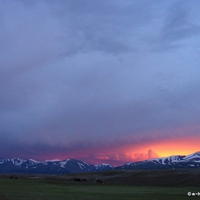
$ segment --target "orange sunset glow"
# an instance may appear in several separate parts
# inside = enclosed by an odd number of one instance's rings
[[[159,144],[155,144],[153,148],[155,152],[157,152],[160,157],[163,157],[173,155],[185,155],[199,151],[199,144],[200,138],[196,138],[199,140],[193,139],[191,139],[187,138],[182,141],[174,140],[176,141],[169,141],[163,142]]]
[[[169,140],[157,141],[153,143],[150,143],[135,147],[129,147],[126,151],[127,158],[133,159],[133,160],[137,161],[151,158],[160,157],[165,157],[173,155],[187,155],[196,152],[200,150],[199,141],[200,143],[200,137],[198,136],[196,137],[191,137],[193,138],[188,137],[180,138],[176,138]],[[147,155],[149,150],[151,150],[151,154]]]
[[[75,158],[84,160],[94,164],[105,162],[103,163],[110,163],[116,166],[122,164],[129,162],[135,162],[149,159],[154,158],[165,157],[175,155],[186,155],[191,154],[200,150],[199,144],[200,140],[200,136],[188,136],[186,137],[176,137],[168,139],[158,139],[154,141],[142,141],[135,144],[124,144],[117,146],[113,147],[112,145],[102,148],[102,146],[97,147],[93,147],[83,150],[71,152],[66,151],[61,154],[59,152],[54,154],[53,158],[61,159],[70,158]],[[50,154],[48,159],[51,159],[52,154]]]

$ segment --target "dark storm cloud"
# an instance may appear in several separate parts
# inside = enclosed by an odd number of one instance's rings
[[[85,149],[113,146],[128,144],[136,144],[142,141],[169,136],[164,133],[156,134],[151,137],[151,130],[160,130],[170,127],[178,127],[186,124],[199,122],[199,73],[199,57],[198,53],[199,45],[199,26],[198,21],[199,15],[193,3],[177,1],[102,1],[70,1],[0,1],[1,16],[0,47],[0,121],[1,149],[11,154],[12,146],[19,154],[30,147],[30,155],[51,152],[80,152]],[[172,51],[168,50],[177,45],[182,46]]]
[[[156,39],[158,43],[158,51],[166,51],[178,48],[181,48],[184,44],[184,40],[192,37],[199,36],[200,32],[200,25],[195,23],[196,20],[193,20],[193,13],[194,9],[191,9],[191,4],[186,1],[174,1],[176,2],[172,3],[167,10],[165,10],[166,14],[163,20],[163,24],[157,39]],[[195,0],[193,3],[196,2]]]

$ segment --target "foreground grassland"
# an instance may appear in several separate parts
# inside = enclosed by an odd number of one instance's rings
[[[96,184],[94,181],[84,182],[86,183],[80,182],[68,181],[60,179],[45,177],[18,177],[18,179],[11,179],[8,177],[2,176],[4,177],[0,177],[0,200],[181,200],[196,199],[200,199],[200,197],[188,197],[186,192],[200,192],[200,188],[196,187],[175,187],[143,186],[125,185],[121,185],[109,184],[105,183],[101,185]]]

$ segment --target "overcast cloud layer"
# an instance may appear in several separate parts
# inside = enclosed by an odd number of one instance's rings
[[[50,158],[59,157],[59,153],[68,156],[87,157],[79,153],[90,154],[91,159],[107,149],[121,147],[125,145],[136,145],[151,141],[176,137],[199,136],[199,126],[191,134],[191,130],[176,133],[172,131],[184,126],[191,126],[199,124],[200,118],[200,67],[200,15],[199,11],[200,1],[196,0],[185,1],[171,0],[125,0],[65,0],[52,1],[48,0],[30,0],[6,1],[0,0],[0,147],[1,157],[19,157]],[[96,152],[94,156],[89,150]],[[165,129],[171,130],[166,134]]]

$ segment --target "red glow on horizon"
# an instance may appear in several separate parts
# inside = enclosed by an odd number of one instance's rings
[[[116,166],[124,164],[130,162],[135,162],[149,159],[153,158],[164,157],[175,155],[186,155],[194,153],[200,150],[200,136],[197,134],[200,127],[196,126],[190,127],[182,127],[175,130],[152,131],[147,134],[143,135],[137,138],[136,142],[134,137],[131,145],[131,137],[128,141],[117,145],[114,143],[109,146],[103,147],[100,146],[96,147],[90,147],[83,149],[75,149],[72,151],[63,150],[61,154],[60,151],[54,152],[53,151],[48,155],[40,154],[40,156],[32,159],[38,160],[37,158],[42,161],[46,160],[57,159],[64,160],[70,158],[84,161],[92,164],[107,163]],[[145,135],[149,135],[152,137],[148,140]],[[190,135],[186,133],[193,133]],[[173,135],[168,133],[175,133]],[[167,137],[163,137],[164,134]]]
[[[131,146],[122,146],[118,148],[114,148],[100,149],[102,148],[94,149],[87,149],[80,152],[66,153],[48,156],[48,157],[43,156],[44,160],[58,159],[62,160],[70,158],[81,160],[92,164],[107,163],[116,166],[130,162],[135,162],[149,159],[153,158],[164,157],[175,155],[187,155],[196,152],[200,150],[199,143],[200,137],[195,137],[173,138],[166,140],[162,140],[154,142],[147,142],[144,144],[139,144]],[[41,157],[40,161],[43,158]]]

